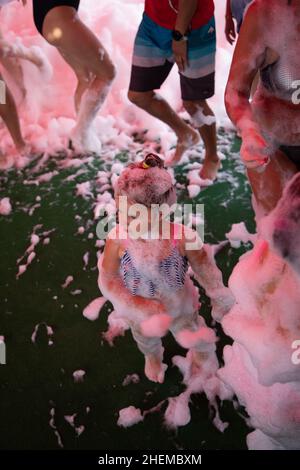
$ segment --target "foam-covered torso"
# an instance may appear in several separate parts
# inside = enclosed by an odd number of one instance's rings
[[[128,240],[126,243],[126,247],[123,255],[121,259],[120,271],[124,284],[133,295],[139,295],[148,298],[160,298],[168,293],[170,294],[175,292],[182,288],[185,282],[185,277],[188,265],[186,258],[179,253],[178,241],[160,240]]]
[[[293,363],[293,342],[300,339],[300,278],[290,266],[270,248],[267,242],[259,240],[252,251],[244,255],[233,271],[229,284],[238,302],[223,320],[222,325],[226,334],[232,337],[234,341],[233,346],[226,346],[224,352],[225,366],[219,371],[219,375],[238,397],[241,404],[246,407],[252,426],[257,429],[248,435],[247,441],[249,449],[299,449],[300,433],[300,366]]]
[[[265,134],[276,143],[288,145],[300,145],[300,107],[298,103],[300,95],[300,60],[298,52],[298,46],[300,39],[300,6],[288,5],[286,1],[280,0],[273,0],[268,3],[268,7],[263,18],[258,19],[261,31],[261,40],[264,44],[266,52],[266,61],[261,70],[261,83],[253,101],[253,107],[256,118]],[[262,3],[262,0],[255,0]]]

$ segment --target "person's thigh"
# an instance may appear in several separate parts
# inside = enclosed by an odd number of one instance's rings
[[[145,92],[159,89],[169,75],[174,63],[171,45],[172,43],[171,32],[155,24],[151,19],[144,15],[143,19],[140,25],[135,39],[129,90],[135,92]]]
[[[105,80],[109,80],[113,79],[115,71],[111,61],[106,51],[98,39],[86,25],[80,20],[75,9],[63,6],[57,7],[48,12],[45,18],[43,26],[43,36],[53,45],[58,48],[64,58],[79,76],[85,76],[89,78],[91,74],[96,76]]]
[[[183,101],[203,101],[213,96],[215,89],[215,65],[216,43],[216,38],[215,21],[213,17],[207,24],[196,30],[194,30],[190,33],[188,41],[188,65],[184,71],[185,72],[180,73],[180,78],[182,97]]]
[[[46,16],[52,9],[56,7],[67,6],[73,8],[74,10],[78,10],[80,4],[80,0],[32,0],[33,8],[33,17],[35,25],[40,34],[43,35],[43,24]]]
[[[166,61],[164,65],[160,66],[152,67],[140,67],[132,65],[130,81],[129,87],[129,91],[134,92],[141,92],[143,93],[151,91],[160,89],[163,84],[167,78],[173,66],[170,62]]]

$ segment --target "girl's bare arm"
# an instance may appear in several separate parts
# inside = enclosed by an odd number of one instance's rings
[[[198,235],[195,231],[190,230],[186,231],[187,238],[183,238],[183,248],[185,256],[187,257],[197,280],[201,286],[205,289],[206,293],[210,298],[212,303],[213,309],[212,315],[216,320],[220,320],[232,307],[235,302],[235,300],[229,288],[224,286],[222,273],[216,263],[213,255],[209,247],[201,243],[201,241]],[[188,249],[189,244],[194,241],[199,246],[194,249]]]

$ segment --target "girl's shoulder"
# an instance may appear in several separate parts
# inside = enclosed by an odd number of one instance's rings
[[[127,232],[118,224],[109,232],[106,242],[107,243],[109,244],[109,251],[113,250],[117,255],[120,259],[124,253],[126,249]]]

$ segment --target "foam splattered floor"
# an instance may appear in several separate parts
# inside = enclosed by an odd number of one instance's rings
[[[184,352],[169,335],[164,340],[166,361],[169,366],[164,385],[150,383],[143,375],[143,357],[137,350],[130,333],[116,339],[113,348],[101,336],[107,329],[107,315],[113,307],[107,302],[94,322],[83,316],[83,311],[89,303],[100,295],[97,284],[97,247],[95,211],[98,195],[111,190],[111,166],[117,162],[126,163],[131,157],[129,152],[115,154],[111,149],[104,149],[105,159],[94,156],[72,161],[62,154],[48,159],[36,159],[25,169],[0,173],[0,199],[9,196],[13,211],[7,216],[0,216],[0,333],[6,340],[7,365],[0,366],[0,448],[5,449],[125,449],[246,449],[245,437],[248,432],[244,411],[233,402],[220,403],[220,417],[230,424],[223,434],[214,427],[206,398],[194,395],[190,406],[192,418],[190,424],[176,431],[165,429],[163,415],[169,397],[178,395],[183,389],[180,373],[171,364],[171,357]],[[205,204],[205,243],[217,243],[223,240],[233,224],[244,221],[249,231],[254,233],[255,227],[250,201],[250,191],[239,156],[239,140],[233,134],[220,130],[219,135],[219,148],[225,159],[217,182],[201,191],[193,201]],[[199,154],[191,152],[188,162],[175,169],[179,202],[188,202],[188,173],[199,160]],[[252,245],[244,244],[239,249],[227,245],[217,256],[218,265],[222,268],[226,282],[240,255]],[[145,412],[144,421],[125,430],[117,425],[119,410],[132,405]],[[230,341],[217,325],[219,358],[222,362],[222,347]],[[202,313],[209,323],[209,301],[202,292]],[[140,381],[126,385],[126,376],[137,373]],[[85,371],[83,380],[75,382],[73,374],[77,371]],[[66,287],[62,287],[68,277],[74,278]],[[106,183],[104,174],[110,175]]]

